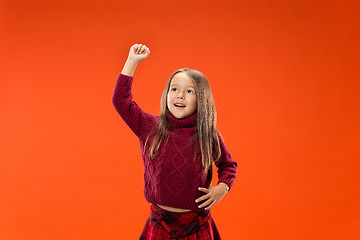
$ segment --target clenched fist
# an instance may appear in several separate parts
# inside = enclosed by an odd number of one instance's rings
[[[135,45],[131,46],[128,58],[137,62],[139,62],[145,59],[150,55],[150,51],[148,47],[146,45],[140,44],[133,44]]]

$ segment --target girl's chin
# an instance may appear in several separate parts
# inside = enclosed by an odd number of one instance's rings
[[[184,118],[188,116],[187,114],[183,114],[170,111],[170,112],[175,118],[180,119]]]
[[[185,109],[177,108],[173,109],[169,109],[168,107],[169,112],[176,118],[178,119],[182,119],[187,117],[193,114],[194,112],[189,114],[186,110],[185,112]]]
[[[178,119],[182,119],[186,117],[188,116],[182,115],[174,114],[176,115],[173,114],[174,117]]]

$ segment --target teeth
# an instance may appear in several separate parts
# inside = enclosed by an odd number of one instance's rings
[[[176,105],[174,106],[185,107],[185,105],[181,104],[174,104]]]

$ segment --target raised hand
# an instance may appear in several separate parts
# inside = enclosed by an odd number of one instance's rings
[[[129,54],[128,59],[134,60],[137,62],[139,62],[145,59],[150,55],[150,51],[148,47],[146,45],[142,44],[133,44],[135,45],[131,46]]]

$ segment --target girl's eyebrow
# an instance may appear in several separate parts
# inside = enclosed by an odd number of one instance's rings
[[[185,86],[185,88],[194,88],[195,90],[195,87],[191,85],[187,85],[189,86]],[[179,86],[176,84],[171,84],[170,87],[175,86]]]

